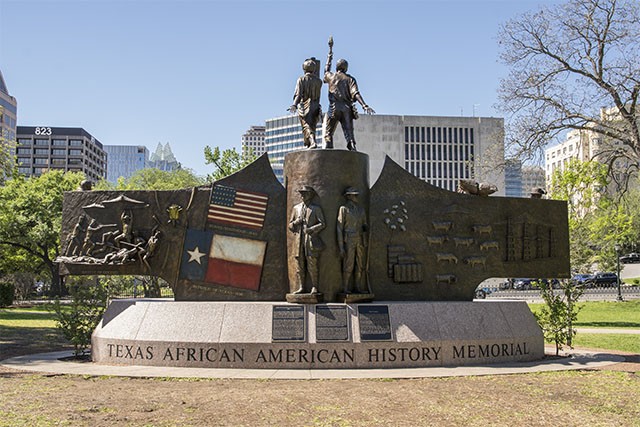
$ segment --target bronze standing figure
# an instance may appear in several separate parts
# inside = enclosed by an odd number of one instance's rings
[[[326,223],[322,209],[319,205],[312,203],[316,195],[315,190],[309,186],[305,185],[297,191],[302,195],[303,201],[293,207],[289,224],[289,228],[296,236],[294,247],[294,254],[296,261],[298,284],[298,288],[294,293],[298,294],[305,293],[306,274],[308,272],[311,279],[312,288],[310,293],[314,294],[318,293],[319,271],[318,259],[325,246],[318,233],[325,228]]]
[[[348,62],[343,59],[337,61],[335,74],[331,72],[333,38],[329,38],[329,52],[325,69],[324,82],[328,84],[329,96],[329,111],[328,109],[324,140],[325,142],[325,148],[333,148],[333,135],[336,129],[338,123],[340,123],[347,143],[347,150],[356,151],[356,144],[353,127],[353,120],[358,118],[357,108],[355,104],[356,101],[360,103],[367,114],[372,114],[376,112],[366,104],[359,91],[356,80],[351,75],[347,74],[348,66]]]
[[[288,109],[292,114],[297,112],[302,127],[305,147],[309,149],[313,149],[317,148],[316,137],[316,128],[322,114],[320,102],[320,96],[323,82],[317,75],[318,69],[318,61],[313,57],[304,61],[303,65],[304,75],[298,78],[292,106]]]
[[[368,245],[368,227],[365,210],[358,202],[359,191],[355,188],[349,187],[344,194],[348,201],[339,208],[337,219],[337,235],[338,245],[342,262],[342,275],[343,289],[345,294],[351,293],[351,288],[350,283],[352,275],[354,276],[354,293],[369,293],[368,286],[366,282],[366,249]]]

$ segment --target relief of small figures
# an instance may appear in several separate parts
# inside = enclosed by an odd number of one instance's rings
[[[63,253],[67,256],[77,256],[81,254],[83,249],[84,241],[84,236],[86,232],[87,226],[87,218],[85,214],[81,214],[69,238],[69,241],[66,249]]]

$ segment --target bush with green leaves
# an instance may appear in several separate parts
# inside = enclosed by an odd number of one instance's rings
[[[538,323],[543,331],[545,341],[554,343],[556,347],[556,355],[558,355],[560,350],[566,345],[572,348],[572,340],[576,333],[573,324],[576,321],[578,313],[581,307],[576,304],[583,292],[583,287],[570,280],[565,280],[560,282],[559,288],[555,291],[551,282],[543,281],[538,281],[538,285],[545,305],[539,313],[535,313]]]
[[[15,292],[13,284],[5,282],[0,282],[0,307],[7,307],[12,305],[14,300],[14,292]]]
[[[70,304],[63,304],[58,298],[53,305],[53,311],[55,311],[57,318],[57,327],[62,331],[64,336],[74,345],[74,352],[75,356],[79,356],[85,353],[91,342],[91,336],[93,331],[100,321],[108,303],[108,293],[107,288],[98,281],[88,282],[82,282],[80,281],[69,285],[70,296],[71,298]]]

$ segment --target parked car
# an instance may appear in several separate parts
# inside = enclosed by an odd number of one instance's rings
[[[640,254],[638,253],[630,253],[620,257],[619,261],[626,264],[629,263],[640,263]]]
[[[560,283],[558,279],[552,279],[530,278],[518,278],[513,280],[513,289],[518,290],[528,290],[539,289],[541,283],[547,284],[551,283],[552,288],[556,289],[560,288]]]
[[[604,287],[617,286],[618,277],[616,273],[608,272],[599,272],[594,274],[592,278],[588,280],[583,284],[588,287],[598,287],[596,286]]]
[[[513,280],[513,289],[516,290],[531,290],[538,287],[536,282],[540,279],[528,278],[517,278]]]
[[[492,292],[492,290],[490,288],[486,287],[481,287],[483,288],[478,287],[475,292],[475,298],[478,299],[485,299],[487,295],[491,294]]]
[[[575,284],[579,285],[583,285],[588,281],[594,277],[594,275],[590,274],[575,274],[571,279]]]

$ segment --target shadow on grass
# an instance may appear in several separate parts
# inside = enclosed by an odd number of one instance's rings
[[[0,319],[13,320],[24,320],[22,321],[35,320],[39,321],[46,320],[55,320],[55,313],[47,311],[36,311],[14,310],[0,310]]]
[[[621,322],[611,321],[609,322],[574,322],[573,326],[580,327],[592,327],[613,328],[640,328],[640,322]]]
[[[42,328],[31,328],[4,326],[0,326],[0,360],[2,360],[13,357],[37,353],[57,351],[68,349],[72,347],[69,342],[65,339],[60,330],[54,327]]]

